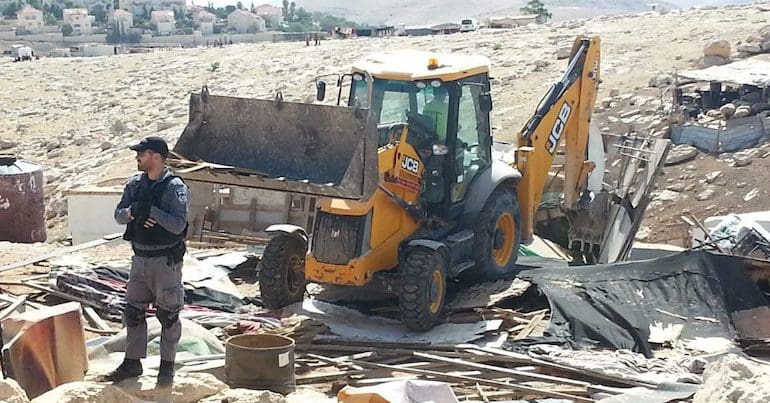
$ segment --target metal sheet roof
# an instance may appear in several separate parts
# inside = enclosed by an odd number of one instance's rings
[[[680,77],[703,81],[717,81],[738,84],[743,84],[754,85],[760,87],[770,87],[770,63],[758,60],[743,60],[720,66],[714,66],[700,70],[691,70],[678,73],[679,78]]]

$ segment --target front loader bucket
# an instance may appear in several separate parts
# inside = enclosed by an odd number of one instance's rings
[[[209,95],[205,88],[200,94],[191,94],[188,124],[172,151],[185,159],[171,161],[178,175],[190,180],[321,196],[360,200],[368,198],[377,187],[377,158],[376,123],[370,119],[367,109],[285,102],[279,98],[274,101]]]

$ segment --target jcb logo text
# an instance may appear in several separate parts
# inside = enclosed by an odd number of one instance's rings
[[[565,102],[562,106],[549,136],[547,145],[548,151],[552,154],[556,151],[560,138],[564,131],[570,115],[571,113],[571,108],[568,103]]]

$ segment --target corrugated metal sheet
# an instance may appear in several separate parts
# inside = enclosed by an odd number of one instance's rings
[[[754,85],[760,87],[770,87],[770,63],[762,61],[749,59],[735,62],[719,66],[713,66],[706,69],[685,71],[677,74],[680,77],[703,81],[716,81],[729,83]]]
[[[674,144],[687,144],[712,152],[731,152],[753,147],[766,133],[761,116],[753,116],[744,118],[732,120],[727,122],[727,127],[723,129],[716,129],[694,125],[676,126],[672,127],[671,139]]]

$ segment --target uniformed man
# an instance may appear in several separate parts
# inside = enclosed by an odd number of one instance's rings
[[[126,225],[125,239],[130,241],[134,252],[126,294],[127,305],[122,316],[127,330],[126,352],[124,360],[117,369],[105,375],[102,380],[116,382],[141,375],[143,371],[140,359],[146,357],[147,341],[147,326],[145,312],[151,302],[156,309],[156,316],[162,326],[160,348],[161,362],[158,375],[158,386],[170,386],[173,382],[175,353],[182,331],[178,315],[183,305],[182,262],[186,250],[184,240],[187,227],[188,189],[182,180],[172,174],[165,164],[169,151],[165,141],[158,137],[147,137],[129,148],[136,152],[137,169],[142,172],[129,180],[114,213],[115,220],[122,225]]]

